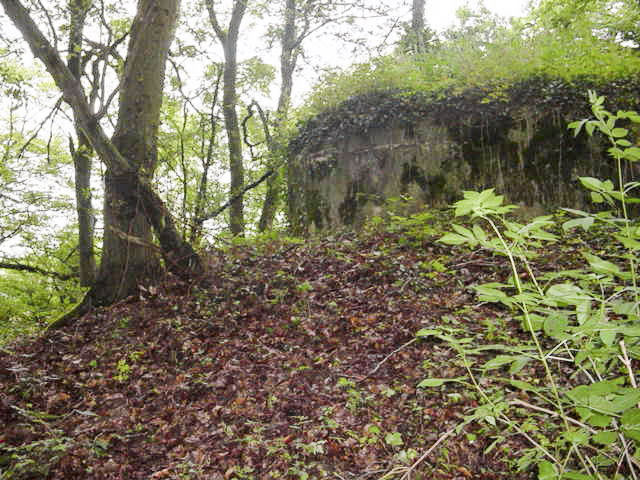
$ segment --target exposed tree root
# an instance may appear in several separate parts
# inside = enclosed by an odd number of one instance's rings
[[[92,288],[84,295],[83,299],[68,312],[62,315],[47,326],[47,330],[53,330],[62,328],[71,324],[87,313],[92,309],[93,303]]]

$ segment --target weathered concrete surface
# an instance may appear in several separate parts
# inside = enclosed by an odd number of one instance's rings
[[[373,129],[326,146],[314,152],[302,152],[295,160],[300,167],[297,173],[302,191],[303,211],[316,228],[328,228],[344,225],[359,224],[366,218],[379,213],[386,199],[409,194],[417,204],[431,204],[444,201],[455,193],[455,188],[460,185],[463,177],[469,174],[468,166],[462,162],[459,145],[449,139],[445,128],[436,126],[425,121],[414,128],[391,127]]]
[[[463,103],[422,105],[416,107],[418,114],[412,117],[404,113],[387,114],[381,122],[379,111],[375,121],[365,122],[375,115],[370,110],[343,113],[356,117],[355,122],[340,121],[335,129],[324,119],[313,127],[322,134],[306,134],[313,141],[299,142],[291,154],[289,166],[289,213],[294,230],[301,233],[309,230],[361,225],[367,218],[381,213],[387,199],[406,195],[411,196],[416,207],[445,205],[460,198],[462,190],[477,190],[494,187],[511,201],[530,206],[583,208],[588,202],[588,197],[578,185],[578,176],[613,178],[613,164],[606,151],[608,146],[602,137],[589,138],[584,133],[576,138],[567,127],[568,122],[589,116],[589,105],[583,97],[572,103],[551,102],[543,108],[535,104],[530,106],[516,100],[490,103],[476,97]],[[402,112],[412,106],[405,99]]]

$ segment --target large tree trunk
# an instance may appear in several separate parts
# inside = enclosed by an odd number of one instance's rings
[[[244,235],[244,212],[242,195],[238,195],[244,187],[244,169],[242,155],[242,141],[236,109],[237,101],[236,87],[237,71],[237,48],[239,28],[247,6],[248,0],[235,0],[228,30],[223,30],[218,22],[214,7],[213,0],[207,0],[206,3],[209,14],[210,21],[224,50],[225,62],[223,76],[223,112],[228,141],[230,173],[230,198],[238,197],[230,204],[230,229],[233,235]]]
[[[121,113],[141,123],[125,123],[121,120],[116,131],[121,152],[109,139],[91,111],[80,84],[55,50],[34,23],[28,12],[18,0],[0,0],[5,12],[27,41],[35,57],[41,60],[63,94],[65,101],[72,107],[77,124],[108,169],[107,197],[112,214],[105,215],[111,231],[124,242],[113,239],[103,253],[102,282],[93,287],[87,303],[107,303],[118,299],[130,292],[140,277],[148,272],[137,256],[131,264],[132,256],[125,255],[132,250],[148,257],[156,249],[145,241],[150,238],[149,225],[153,225],[166,263],[171,270],[184,277],[198,275],[203,271],[200,258],[178,233],[172,218],[162,201],[151,187],[149,181],[152,171],[144,169],[155,166],[155,135],[157,131],[164,73],[164,64],[176,21],[179,0],[140,0],[132,36],[138,40],[131,42],[125,76],[121,90]],[[134,76],[136,71],[143,71],[146,76]],[[102,286],[112,290],[107,292],[98,291]],[[112,254],[118,257],[113,261],[107,257]],[[134,96],[125,99],[125,91]],[[147,41],[147,36],[154,38],[153,42]],[[157,76],[151,75],[155,67]],[[118,250],[118,246],[124,246],[124,250]]]
[[[147,183],[151,180],[157,164],[157,137],[162,100],[165,66],[169,48],[173,38],[178,11],[178,0],[140,0],[130,36],[129,49],[121,84],[118,120],[112,141],[116,149],[134,164],[138,175]],[[105,180],[104,233],[103,256],[93,297],[99,303],[107,303],[135,292],[138,284],[155,280],[161,270],[157,251],[153,246],[151,227],[140,201],[140,191],[132,195],[122,189],[131,184],[128,178],[132,173],[111,167],[106,170]],[[124,202],[124,195],[129,196],[130,202]]]
[[[95,280],[96,268],[93,241],[94,218],[92,211],[91,174],[93,150],[89,141],[81,130],[77,127],[76,132],[79,147],[75,148],[70,140],[72,158],[74,162],[76,206],[78,221],[78,241],[80,286],[92,286]],[[87,12],[92,2],[88,0],[70,0],[69,5],[70,22],[69,35],[69,51],[67,64],[69,69],[79,82],[82,74],[81,67],[81,57],[83,34]]]

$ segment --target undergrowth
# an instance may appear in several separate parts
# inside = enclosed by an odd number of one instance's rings
[[[593,202],[610,208],[595,214],[567,209],[575,217],[561,225],[566,233],[580,228],[585,231],[601,226],[610,236],[607,250],[597,255],[585,248],[582,252],[584,268],[553,272],[537,276],[534,272],[536,252],[559,237],[550,231],[554,225],[553,216],[538,217],[526,224],[510,221],[507,216],[516,206],[504,204],[504,199],[492,190],[465,192],[464,199],[454,205],[456,217],[470,217],[470,226],[452,224],[453,231],[440,238],[441,243],[481,248],[508,259],[512,274],[507,282],[492,282],[473,287],[480,301],[503,304],[521,322],[534,348],[517,349],[507,342],[490,345],[495,354],[491,360],[475,361],[488,345],[477,346],[469,335],[453,335],[443,329],[423,329],[417,332],[418,337],[436,337],[447,342],[465,363],[467,378],[428,378],[418,385],[423,388],[439,387],[446,382],[461,382],[474,388],[479,395],[480,403],[457,427],[457,432],[471,422],[480,423],[495,435],[498,442],[514,434],[525,437],[530,446],[514,465],[522,472],[536,467],[539,480],[574,479],[636,479],[640,473],[640,391],[637,387],[635,373],[640,355],[639,296],[636,253],[640,246],[640,226],[630,215],[630,206],[640,200],[630,194],[640,183],[625,181],[625,163],[640,160],[640,149],[628,141],[629,129],[619,126],[621,122],[639,124],[640,116],[634,112],[610,113],[603,108],[604,99],[589,91],[594,118],[569,124],[577,136],[583,128],[590,135],[599,132],[607,137],[611,145],[609,152],[618,170],[617,184],[588,177],[579,178],[582,185],[590,190]],[[399,471],[406,479],[424,456],[413,465]]]

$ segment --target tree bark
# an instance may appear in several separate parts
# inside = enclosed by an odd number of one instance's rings
[[[78,149],[74,148],[70,140],[71,152],[74,163],[75,175],[75,184],[76,206],[78,221],[78,241],[80,286],[92,286],[95,280],[96,266],[93,241],[94,241],[94,219],[92,211],[91,180],[92,157],[93,153],[90,142],[82,131],[77,127],[76,133],[78,140]],[[81,66],[81,57],[83,34],[87,12],[91,4],[91,0],[70,0],[69,7],[70,15],[68,67],[79,83],[82,75]]]
[[[90,143],[82,131],[78,130],[77,135],[79,144],[77,149],[73,149],[72,156],[74,162],[76,207],[78,222],[78,241],[80,285],[88,287],[92,286],[95,280],[96,268],[94,249],[94,218],[93,214],[91,186],[92,150]]]
[[[212,0],[205,0],[211,24],[224,50],[225,62],[223,74],[223,112],[228,141],[230,173],[230,198],[237,198],[231,203],[229,219],[231,234],[240,236],[244,235],[244,211],[242,195],[237,195],[244,188],[244,168],[242,156],[242,141],[236,109],[237,103],[236,85],[237,73],[237,48],[240,25],[247,7],[248,0],[235,0],[228,29],[224,31],[218,21]]]
[[[280,159],[284,154],[284,150],[281,139],[282,129],[287,120],[293,85],[293,77],[300,49],[300,40],[297,36],[296,29],[296,0],[285,0],[284,23],[281,38],[280,70],[281,74],[281,86],[275,120],[273,128],[275,137],[273,141],[268,143],[269,153],[269,161],[267,169],[275,172],[267,180],[267,188],[262,211],[258,227],[261,232],[272,228],[280,197],[281,181],[278,171],[278,166]]]
[[[415,45],[415,53],[420,54],[425,53],[424,31],[425,27],[425,0],[413,0],[412,7],[412,19],[411,28],[414,38],[413,38]]]
[[[178,233],[172,218],[161,199],[152,189],[149,182],[151,172],[147,169],[155,164],[153,135],[157,130],[158,120],[153,111],[162,92],[153,92],[147,99],[142,97],[123,99],[122,90],[128,89],[130,95],[142,92],[134,84],[138,82],[152,88],[162,88],[163,71],[157,78],[134,77],[133,60],[145,62],[144,54],[137,49],[152,47],[143,39],[145,35],[158,35],[152,29],[139,27],[135,35],[138,40],[130,44],[130,61],[125,72],[128,81],[121,90],[121,111],[130,107],[130,118],[138,118],[141,124],[119,122],[118,126],[120,151],[109,139],[91,111],[80,84],[64,63],[60,55],[39,30],[19,0],[0,0],[6,14],[20,31],[36,58],[41,60],[61,91],[66,102],[72,107],[76,121],[109,172],[107,182],[107,200],[114,216],[104,215],[111,223],[111,231],[125,242],[116,240],[103,251],[102,284],[96,284],[84,304],[107,304],[131,293],[128,288],[135,287],[139,271],[132,269],[126,254],[130,249],[145,254],[155,249],[146,240],[149,236],[140,238],[132,234],[139,231],[130,224],[133,218],[137,221],[144,215],[141,231],[146,235],[148,231],[148,224],[152,225],[159,241],[168,268],[185,278],[200,274],[203,269],[200,258]],[[159,65],[166,56],[177,14],[178,0],[141,0],[135,24],[149,22],[162,33],[155,39],[161,42],[153,47],[165,52],[145,52],[151,56],[158,56],[149,61]],[[126,135],[127,126],[137,131],[135,135]],[[149,158],[128,156],[134,154],[152,154]],[[124,245],[125,251],[114,251],[114,245]],[[136,267],[147,270],[136,257]],[[110,288],[109,292],[100,292],[101,287]],[[107,257],[112,254],[118,256],[114,261]],[[60,325],[69,322],[67,317]],[[127,230],[119,229],[123,224]],[[126,218],[127,214],[136,214]]]
[[[132,161],[137,174],[146,184],[151,181],[157,162],[157,138],[162,100],[165,67],[169,48],[173,38],[178,11],[178,0],[140,0],[130,35],[128,53],[121,82],[118,120],[112,140],[114,147],[125,157]],[[98,303],[110,303],[111,299],[121,298],[135,292],[138,284],[155,280],[161,271],[157,250],[153,248],[152,230],[141,203],[141,191],[132,196],[125,188],[134,188],[128,177],[133,176],[130,172],[107,166],[105,177],[105,188],[103,258],[98,275],[95,296],[99,296]],[[139,242],[130,242],[131,237],[137,238]]]

